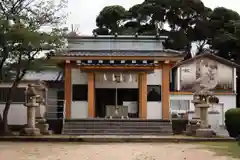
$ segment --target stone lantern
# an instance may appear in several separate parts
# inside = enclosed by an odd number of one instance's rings
[[[46,106],[46,101],[45,103],[47,89],[46,88],[42,83],[39,82],[35,84],[29,84],[27,89],[25,92],[26,101],[25,99],[25,105],[27,108],[27,120],[28,118],[27,124],[27,128],[24,129],[24,134],[29,135],[49,134],[51,134],[51,131],[49,131],[49,126],[46,122],[45,118]]]
[[[36,108],[39,107],[39,103],[38,105],[37,100],[39,95],[37,95],[35,90],[33,86],[30,84],[29,83],[28,87],[25,92],[25,98],[26,96],[25,105],[27,108],[27,126],[28,127],[24,128],[24,134],[27,135],[31,135],[29,136],[36,135],[40,135],[40,129],[36,128],[36,123],[35,119],[36,115],[35,116],[36,110]]]

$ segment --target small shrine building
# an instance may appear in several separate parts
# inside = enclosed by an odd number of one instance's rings
[[[65,114],[65,119],[84,118],[93,118],[111,116],[114,107],[126,108],[121,111],[122,116],[126,116],[130,118],[138,118],[143,120],[148,119],[149,115],[159,114],[159,119],[169,120],[170,116],[170,74],[173,66],[184,58],[184,53],[174,50],[164,49],[163,42],[168,38],[164,36],[140,36],[136,35],[130,36],[119,35],[103,36],[93,35],[95,36],[72,36],[68,37],[68,45],[67,50],[62,53],[49,54],[49,58],[64,66],[64,80]],[[159,93],[154,96],[161,96],[159,106],[151,106],[148,102],[149,90],[147,85],[159,85]],[[135,101],[134,105],[131,106],[127,101]],[[136,95],[135,100],[129,98],[134,95]],[[78,84],[79,90],[73,86]],[[137,91],[131,93],[133,88]],[[83,84],[87,87],[84,90]],[[78,97],[74,101],[73,97]],[[81,95],[86,98],[80,98]]]

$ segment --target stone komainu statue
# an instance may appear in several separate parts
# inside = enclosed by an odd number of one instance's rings
[[[25,91],[26,97],[26,101],[28,102],[31,98],[31,97],[35,96],[37,97],[37,101],[39,104],[43,104],[46,105],[46,96],[47,88],[45,84],[44,83],[44,82],[39,81],[35,84],[29,84],[27,90]]]

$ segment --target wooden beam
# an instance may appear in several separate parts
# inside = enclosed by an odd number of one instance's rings
[[[171,65],[169,64],[164,64],[162,68],[162,118],[165,120],[169,120],[170,102],[170,79]]]
[[[155,66],[157,67],[149,66],[79,66],[76,68],[85,69],[87,70],[88,69],[104,70],[108,69],[109,70],[131,70],[129,69],[134,70],[152,70],[161,68],[161,66]]]
[[[72,94],[72,90],[71,69],[70,63],[65,63],[65,67],[64,78],[65,79],[64,82],[64,89],[65,105],[65,117],[66,119],[70,119],[71,117],[71,110]]]
[[[92,72],[88,73],[88,118],[94,118],[95,116],[95,89],[94,74],[95,73]]]
[[[146,119],[147,117],[147,73],[143,72],[144,73],[140,73],[138,77],[139,77],[139,115],[140,119]]]

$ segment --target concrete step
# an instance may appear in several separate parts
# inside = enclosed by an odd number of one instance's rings
[[[67,120],[66,118],[65,122],[150,122],[148,123],[157,122],[159,123],[160,122],[166,123],[165,122],[169,123],[171,121],[169,120],[150,119],[146,120],[134,119],[110,119],[98,118],[94,119],[96,118],[92,119],[71,119]]]
[[[71,120],[65,121],[65,123],[63,129],[63,134],[68,135],[172,135],[172,127],[170,122],[168,121],[154,120],[150,121],[146,120],[106,120],[98,119],[96,120]]]
[[[157,126],[150,126],[134,125],[105,125],[107,124],[103,125],[85,125],[87,124],[75,125],[67,124],[63,126],[65,127],[63,128],[84,128],[88,129],[95,128],[137,128],[141,129],[148,128],[157,128],[155,129],[164,128],[171,128],[171,125]]]
[[[77,136],[82,135],[80,136],[87,135],[85,136],[90,135],[105,135],[103,136],[107,135],[122,136],[131,136],[135,135],[138,136],[136,135],[141,136],[145,136],[143,135],[148,136],[169,136],[174,134],[170,133],[80,133],[82,134],[76,133],[64,133],[64,135],[75,136]]]
[[[116,133],[120,134],[124,133],[133,134],[141,134],[139,135],[144,134],[168,134],[172,133],[171,130],[132,130],[134,129],[130,130],[122,130],[110,129],[104,130],[100,129],[96,130],[87,130],[81,129],[77,129],[75,130],[66,130],[65,129],[64,134],[69,135],[67,134],[72,134],[81,135],[85,133],[90,134],[108,134],[112,133],[112,134]]]
[[[136,130],[140,131],[149,130],[165,130],[172,131],[172,128],[171,127],[165,128],[138,128],[134,127],[128,128],[124,127],[118,128],[110,128],[112,127],[105,128],[107,127],[103,128],[104,127],[100,128],[102,127],[94,128],[70,128],[64,127],[63,130],[80,130],[78,129],[87,130],[99,130],[97,129],[102,130],[112,130],[110,129],[117,130]]]
[[[68,125],[75,126],[75,125],[78,126],[85,126],[83,125],[87,126],[86,125],[90,126],[89,125],[93,126],[100,125],[104,125],[119,126],[123,126],[121,125],[130,126],[137,126],[135,125],[142,126],[167,126],[172,124],[166,123],[144,123],[146,124],[142,123],[137,123],[139,122],[135,123],[137,122],[129,123],[115,123],[117,122],[113,123],[86,123],[80,122],[82,123],[78,122],[80,123],[64,123]]]

